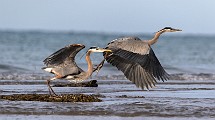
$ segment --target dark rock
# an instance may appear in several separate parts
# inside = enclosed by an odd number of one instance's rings
[[[97,80],[92,80],[88,82],[76,83],[62,84],[58,84],[52,86],[54,87],[98,87]]]

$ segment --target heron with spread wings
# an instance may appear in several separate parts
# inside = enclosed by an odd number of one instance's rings
[[[142,89],[148,89],[153,87],[157,81],[156,80],[156,79],[161,80],[163,81],[168,79],[169,75],[164,69],[160,63],[154,52],[151,47],[151,45],[155,44],[162,33],[169,32],[173,32],[182,31],[179,29],[175,29],[170,27],[166,27],[162,29],[155,33],[154,37],[150,40],[141,40],[140,38],[136,37],[125,37],[116,39],[110,42],[105,49],[109,49],[113,52],[111,53],[104,53],[104,60],[99,64],[95,70],[99,71],[103,65],[105,61],[105,60],[112,65],[117,67],[117,69],[122,71],[126,77],[128,79],[133,82],[136,86],[141,88]]]
[[[75,58],[76,54],[84,48],[85,48],[85,46],[81,44],[71,44],[59,50],[52,54],[43,61],[46,66],[47,67],[43,67],[42,69],[48,72],[55,74],[55,77],[52,78],[46,81],[48,86],[50,95],[52,95],[52,93],[57,96],[57,94],[55,93],[50,85],[50,81],[58,79],[65,79],[71,81],[78,81],[76,82],[82,81],[87,79],[92,75],[93,71],[93,67],[92,62],[90,58],[90,54],[93,52],[111,52],[111,50],[99,48],[97,47],[92,47],[87,51],[86,56],[85,58],[88,65],[88,67],[87,71],[82,70],[77,64],[76,65]]]

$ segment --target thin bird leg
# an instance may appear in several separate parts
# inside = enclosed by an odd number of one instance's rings
[[[105,61],[105,57],[101,62],[102,63],[98,64],[96,68],[94,68],[93,72],[97,71],[96,72],[98,73],[103,66]]]
[[[53,80],[62,78],[62,76],[57,74],[58,73],[54,73],[57,75],[55,77],[50,79],[51,80],[47,80],[47,83],[49,90],[50,95],[52,95],[51,92],[52,94],[53,92],[54,96],[58,96],[54,91],[50,85],[50,81]]]
[[[52,93],[50,89],[51,89],[50,82],[50,80],[47,80],[47,84],[50,96],[51,94],[52,96]]]
[[[97,65],[97,67],[92,71],[95,72],[96,70],[97,74],[98,74],[98,73],[103,66],[106,58],[107,58],[108,55],[109,54],[105,53],[104,58],[101,62],[101,63]]]
[[[52,97],[52,93],[55,95],[53,96],[58,96],[54,91],[50,85],[50,81],[53,80],[55,80],[57,78],[55,77],[50,79],[48,81],[47,79],[47,84],[49,92],[49,93]]]

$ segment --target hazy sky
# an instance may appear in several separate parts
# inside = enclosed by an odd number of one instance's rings
[[[204,33],[215,34],[215,0],[0,0],[0,29],[3,30],[7,29],[36,30],[40,29],[45,30],[63,30],[86,31],[111,32],[130,32],[134,33],[147,32],[155,32],[160,29],[166,26],[183,29],[183,33]]]

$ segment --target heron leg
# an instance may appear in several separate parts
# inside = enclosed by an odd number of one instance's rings
[[[108,55],[107,52],[104,56],[104,59],[100,62],[101,63],[97,65],[97,67],[92,71],[95,72],[96,70],[97,74],[103,66],[106,59]]]
[[[48,80],[47,79],[47,84],[49,91],[49,93],[52,97],[52,93],[55,95],[53,96],[58,96],[54,91],[50,85],[50,81],[61,78],[61,76],[60,75],[56,75],[55,77]]]
[[[103,66],[104,65],[105,59],[103,59],[100,64],[98,64],[96,68],[94,68],[93,72],[97,71],[96,72],[98,73]]]
[[[55,95],[53,96],[58,96],[54,91],[50,85],[50,81],[53,80],[57,79],[54,77],[54,78],[47,80],[47,84],[49,92],[49,93],[52,97],[52,93]]]

